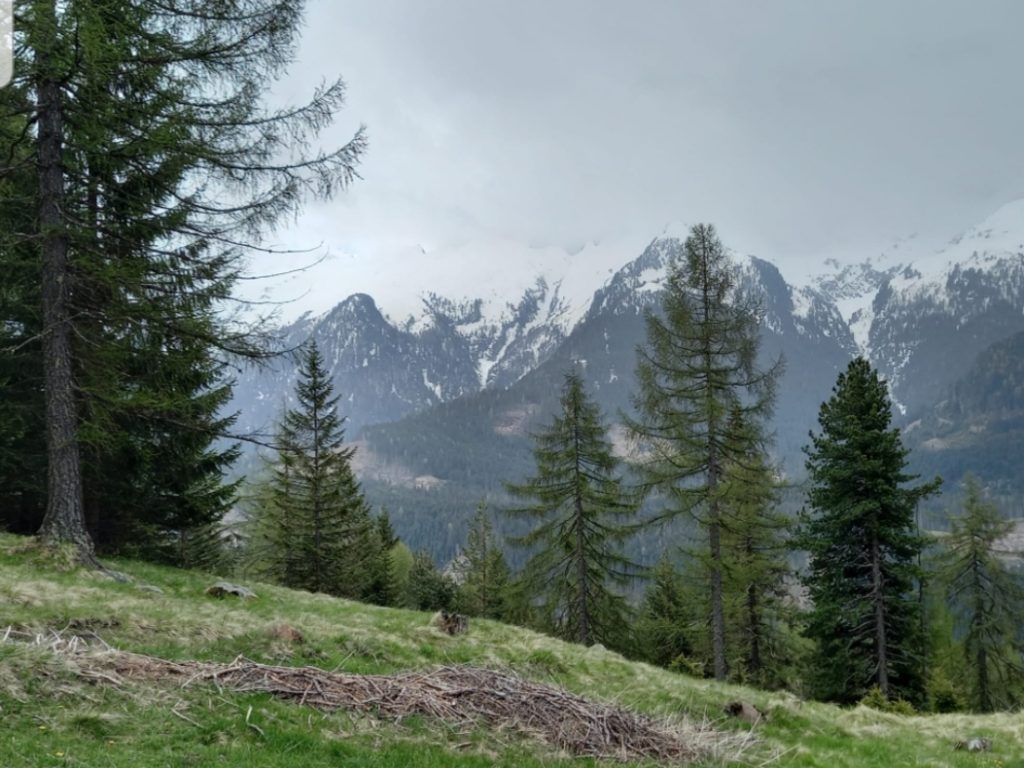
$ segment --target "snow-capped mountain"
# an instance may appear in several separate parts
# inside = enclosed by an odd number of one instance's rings
[[[640,249],[635,243],[589,244],[572,252],[556,248],[532,248],[498,241],[465,245],[435,253],[418,249],[392,254],[390,274],[379,264],[351,284],[375,286],[377,293],[354,293],[321,315],[306,314],[280,330],[281,347],[294,348],[310,337],[316,340],[330,368],[353,434],[363,425],[392,420],[482,389],[507,387],[548,358],[586,314],[595,291]],[[243,372],[236,387],[234,406],[241,414],[239,429],[265,433],[291,398],[295,379],[294,358],[281,358],[263,370]]]
[[[938,251],[928,251],[906,240],[884,253],[860,264],[832,265],[832,272],[816,277],[811,283],[838,307],[856,341],[858,351],[869,359],[888,380],[892,394],[901,411],[909,416],[931,407],[958,378],[963,375],[986,347],[1024,328],[1024,200],[1006,205],[979,225],[964,232]]]
[[[333,371],[351,437],[368,425],[394,422],[445,404],[455,446],[462,428],[522,435],[545,417],[564,370],[577,361],[586,361],[587,375],[598,399],[610,415],[629,407],[636,347],[644,339],[643,314],[660,300],[670,259],[680,256],[685,227],[674,225],[644,247],[590,245],[576,251],[519,247],[506,243],[462,247],[434,256],[418,250],[376,295],[358,292],[320,316],[306,315],[282,331],[288,345],[315,337]],[[895,401],[908,420],[938,402],[989,345],[1024,330],[1024,203],[1007,206],[936,253],[909,239],[859,263],[827,263],[828,273],[797,283],[761,257],[737,255],[739,288],[758,297],[763,309],[763,353],[767,362],[782,355],[786,367],[774,419],[779,453],[793,472],[802,466],[800,451],[839,370],[856,354],[865,354],[889,382]],[[276,370],[242,377],[235,393],[243,430],[272,425],[294,387],[294,364],[284,360]],[[471,417],[461,415],[459,402],[482,392],[497,393]],[[387,439],[409,456],[409,434]],[[416,275],[403,283],[398,275]],[[387,454],[387,444],[373,448]]]

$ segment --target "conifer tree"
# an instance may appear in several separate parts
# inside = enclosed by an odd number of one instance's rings
[[[382,509],[372,528],[368,528],[364,535],[366,550],[366,569],[365,584],[361,598],[367,602],[384,606],[395,606],[399,604],[401,591],[398,576],[396,572],[394,552],[399,540],[392,527],[387,511]]]
[[[39,348],[47,455],[47,504],[39,532],[45,544],[72,544],[82,561],[95,562],[87,525],[88,468],[83,468],[83,440],[109,476],[118,472],[111,459],[121,455],[114,427],[120,418],[162,424],[163,430],[188,429],[216,439],[218,424],[209,412],[198,423],[183,417],[180,402],[200,392],[163,389],[155,397],[131,377],[141,358],[163,367],[159,344],[170,339],[170,361],[177,341],[225,353],[262,354],[248,330],[221,312],[247,256],[268,226],[297,211],[307,193],[326,196],[349,182],[365,142],[362,133],[334,152],[309,149],[341,104],[344,90],[340,80],[317,91],[307,104],[274,112],[261,108],[262,95],[293,54],[303,3],[270,0],[17,0],[15,33],[19,62],[13,82],[0,93],[0,182],[27,179],[35,191],[19,193],[31,215],[6,235],[31,254],[40,283]],[[225,381],[220,371],[202,390],[216,391]],[[146,428],[142,428],[130,450],[144,447]]]
[[[831,398],[820,406],[820,433],[811,435],[811,445],[806,448],[810,488],[808,494],[809,510],[804,517],[802,540],[811,557],[804,579],[813,604],[807,632],[817,642],[816,687],[820,697],[847,703],[858,700],[875,684],[887,699],[900,697],[919,704],[923,694],[924,642],[914,581],[920,578],[917,562],[922,543],[913,519],[918,501],[938,489],[940,480],[909,487],[916,476],[906,473],[907,455],[898,429],[891,426],[891,406],[886,386],[866,360],[857,357],[839,376]]]
[[[560,410],[549,427],[535,437],[536,474],[521,484],[508,484],[507,489],[516,497],[532,503],[508,511],[513,516],[530,520],[535,524],[530,532],[513,540],[515,545],[533,550],[523,572],[530,593],[542,602],[545,615],[560,636],[585,645],[599,643],[615,646],[629,611],[621,594],[615,590],[636,574],[639,568],[622,553],[621,545],[631,531],[626,524],[635,513],[635,503],[616,474],[620,462],[613,454],[598,407],[588,398],[579,372],[567,373],[560,401]]]
[[[756,303],[737,292],[733,266],[712,225],[700,224],[693,227],[685,243],[683,257],[671,259],[661,310],[648,315],[646,344],[638,350],[637,379],[638,391],[633,398],[637,416],[626,421],[643,454],[639,466],[646,488],[660,490],[668,504],[660,518],[687,515],[698,521],[707,537],[706,558],[710,587],[710,623],[715,678],[724,680],[728,673],[722,537],[725,511],[737,486],[723,483],[726,466],[756,451],[755,430],[729,431],[730,414],[737,413],[751,425],[760,424],[771,412],[781,361],[764,370],[758,368],[759,318]]]
[[[635,635],[635,646],[643,658],[651,663],[664,667],[689,661],[694,654],[693,637],[698,634],[697,627],[702,624],[702,610],[695,603],[682,578],[667,555],[663,555],[653,569],[651,581],[646,591],[637,620]]]
[[[768,688],[781,683],[773,667],[787,657],[782,632],[786,578],[790,572],[786,556],[788,520],[777,508],[779,497],[775,475],[762,446],[763,442],[756,434],[750,434],[735,442],[746,442],[754,448],[746,456],[734,456],[725,466],[722,482],[723,493],[722,548],[725,565],[723,583],[727,606],[726,614],[727,632],[732,647],[730,657],[740,665],[733,676]],[[753,429],[735,409],[728,428],[732,433]]]
[[[456,603],[457,587],[454,581],[446,574],[441,572],[430,555],[424,551],[417,551],[413,556],[403,603],[410,608],[424,611],[453,610]]]
[[[258,514],[256,547],[253,554],[260,566],[286,586],[354,598],[362,596],[367,575],[366,559],[375,553],[368,550],[367,539],[378,535],[350,463],[356,449],[344,445],[343,417],[337,411],[338,400],[316,344],[311,340],[302,350],[296,393],[297,406],[286,411],[279,426],[276,461],[271,470],[269,501]]]
[[[1024,679],[1024,644],[1019,629],[1020,616],[1024,613],[1024,585],[999,557],[997,546],[1014,528],[1013,522],[1002,518],[994,504],[985,500],[976,478],[969,474],[964,481],[963,514],[953,521],[950,535],[943,540],[942,568],[940,572],[948,604],[963,640],[964,659],[972,706],[978,711],[987,712],[1017,704],[1018,687]]]
[[[505,619],[507,595],[509,588],[510,572],[503,553],[495,538],[486,502],[480,502],[469,527],[466,544],[461,550],[459,556],[463,579],[459,589],[459,609],[470,615],[494,619]]]

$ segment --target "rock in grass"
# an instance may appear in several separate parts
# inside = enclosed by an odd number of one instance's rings
[[[138,588],[142,591],[144,591],[156,594],[164,594],[163,590],[157,586],[149,584],[141,584]]]
[[[245,599],[253,599],[258,596],[246,587],[234,584],[224,581],[219,581],[206,589],[205,593],[212,596],[221,598],[228,596],[233,596]]]
[[[971,737],[966,739],[955,742],[953,746],[954,750],[960,750],[970,752],[986,752],[991,751],[992,745],[991,739],[983,737]]]

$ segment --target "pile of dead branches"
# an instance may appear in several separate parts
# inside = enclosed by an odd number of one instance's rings
[[[660,720],[638,714],[616,705],[584,698],[553,686],[524,680],[510,671],[453,665],[428,671],[381,675],[358,675],[329,672],[315,667],[268,666],[240,657],[230,664],[188,661],[178,662],[114,650],[94,634],[88,638],[55,631],[32,633],[9,629],[0,631],[0,643],[12,641],[40,646],[60,655],[71,656],[79,674],[95,681],[119,686],[134,680],[173,682],[180,686],[212,685],[237,693],[263,693],[325,711],[342,710],[394,721],[414,714],[435,718],[453,728],[470,730],[482,726],[537,739],[574,755],[630,761],[650,759],[681,764],[729,748],[730,737],[681,720]]]
[[[552,686],[527,681],[507,671],[461,666],[439,668],[431,671],[388,675],[356,675],[332,673],[313,667],[272,667],[240,658],[230,664],[190,662],[179,663],[132,654],[118,653],[101,655],[110,671],[122,678],[177,678],[183,687],[203,683],[240,693],[261,692],[323,710],[347,710],[395,720],[411,715],[429,716],[456,727],[472,728],[483,725],[537,738],[575,755],[630,760],[651,759],[684,763],[702,754],[697,729],[651,719],[610,704],[589,700]]]

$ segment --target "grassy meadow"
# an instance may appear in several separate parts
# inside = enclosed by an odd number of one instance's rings
[[[584,766],[624,764],[568,755],[537,739],[498,728],[461,728],[417,714],[394,721],[346,711],[325,712],[260,693],[233,693],[217,685],[109,679],[83,668],[80,657],[49,648],[49,638],[78,635],[91,653],[110,653],[105,647],[168,659],[230,662],[239,656],[275,666],[311,666],[344,673],[381,674],[462,664],[511,670],[524,677],[655,717],[686,721],[703,755],[693,766],[794,766],[827,768],[893,766],[1024,766],[1024,714],[908,716],[801,701],[794,696],[713,683],[633,662],[601,648],[587,649],[496,622],[471,619],[469,633],[451,638],[434,627],[428,614],[372,606],[250,582],[258,598],[246,601],[203,594],[216,577],[128,561],[109,563],[132,578],[128,584],[114,581],[102,574],[64,566],[36,550],[28,539],[0,534],[0,656],[0,766],[176,766],[278,767],[323,766]],[[768,713],[769,721],[753,726],[725,715],[722,706],[739,698]],[[973,736],[990,737],[994,747],[988,754],[953,751],[954,741]],[[279,630],[282,623],[301,633],[301,642]]]

